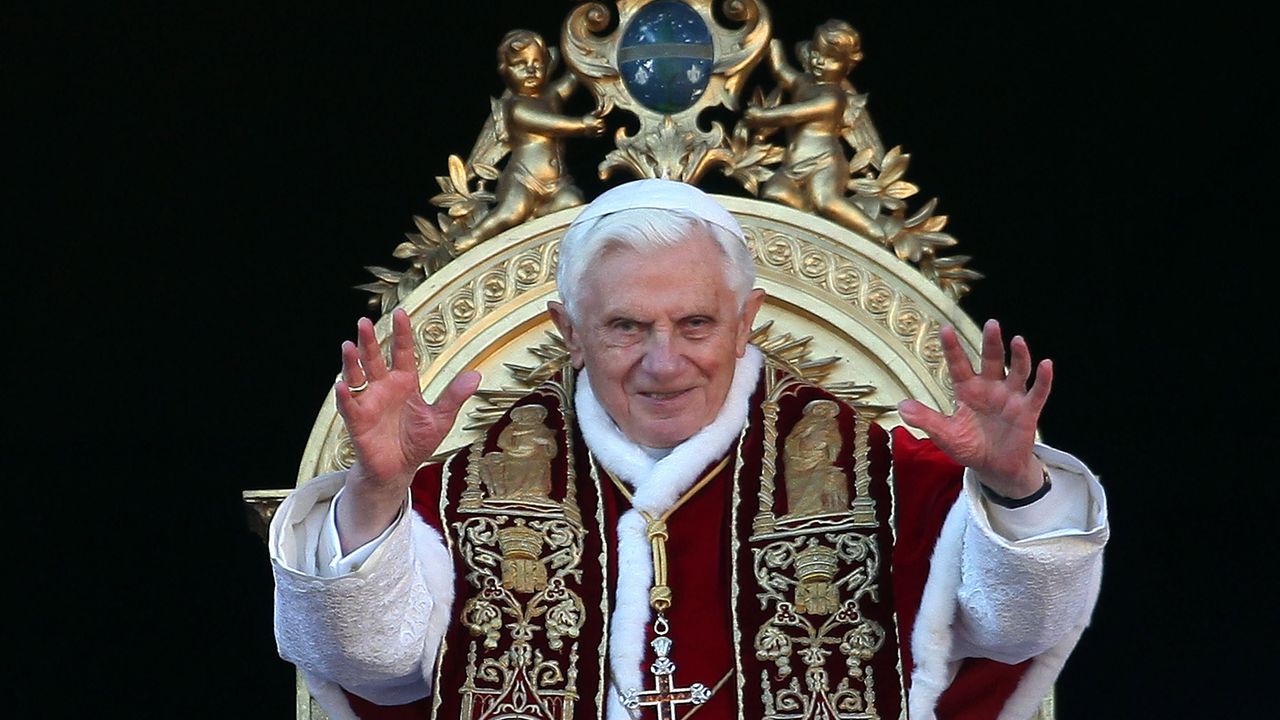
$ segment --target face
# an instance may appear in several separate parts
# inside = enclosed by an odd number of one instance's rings
[[[518,94],[527,95],[536,94],[544,84],[547,61],[546,53],[535,43],[527,43],[520,51],[508,51],[506,61],[502,69],[509,87]]]
[[[599,255],[583,282],[577,322],[572,324],[562,304],[550,303],[550,311],[569,348],[575,367],[586,367],[594,394],[630,441],[651,447],[668,448],[683,442],[714,420],[728,395],[737,359],[743,356],[754,318],[765,296],[762,290],[754,290],[741,312],[724,275],[721,250],[712,238],[698,235],[676,247],[642,255],[627,249],[610,249]]]
[[[813,76],[820,81],[832,82],[837,81],[846,76],[851,68],[851,63],[840,55],[836,47],[827,41],[823,35],[819,34],[814,39],[809,48],[808,68]]]

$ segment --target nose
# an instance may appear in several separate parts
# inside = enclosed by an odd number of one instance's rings
[[[679,341],[670,331],[661,330],[651,333],[646,342],[645,351],[641,364],[644,371],[652,377],[660,379],[667,378],[677,375],[682,368],[683,358],[678,346]]]

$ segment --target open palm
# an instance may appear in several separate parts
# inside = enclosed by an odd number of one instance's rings
[[[976,471],[984,484],[1000,495],[1016,499],[1034,493],[1042,484],[1042,466],[1032,452],[1038,419],[1050,392],[1053,372],[1051,360],[1043,360],[1037,365],[1035,382],[1027,388],[1032,368],[1030,352],[1023,338],[1015,336],[1010,344],[1010,364],[1006,374],[1004,347],[999,324],[991,319],[983,327],[981,371],[975,371],[961,347],[954,328],[946,326],[939,332],[956,398],[956,411],[948,416],[933,410],[913,399],[899,403],[899,412],[905,422],[928,433],[935,443],[955,461]]]
[[[420,392],[418,365],[414,354],[411,325],[406,311],[396,310],[393,315],[391,366],[386,366],[370,320],[361,318],[357,327],[357,343],[342,343],[342,377],[335,387],[336,406],[348,429],[356,459],[347,475],[345,496],[338,508],[338,524],[344,547],[375,537],[393,520],[400,507],[417,468],[432,455],[449,432],[464,401],[476,390],[481,376],[472,370],[461,374],[446,387],[434,405],[426,403]]]

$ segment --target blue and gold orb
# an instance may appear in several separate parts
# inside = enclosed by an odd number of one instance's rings
[[[635,14],[626,28],[619,47],[618,62],[624,84],[634,98],[649,109],[666,114],[674,114],[692,107],[706,90],[714,62],[714,48],[707,24],[699,14],[684,3],[673,0],[659,0],[644,7]]]

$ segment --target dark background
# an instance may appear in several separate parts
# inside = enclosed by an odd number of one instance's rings
[[[499,85],[493,51],[504,30],[527,26],[555,39],[570,2],[431,4],[305,3],[153,3],[94,10],[54,3],[3,10],[7,135],[6,306],[10,312],[7,494],[16,585],[11,677],[31,716],[107,715],[289,718],[293,701],[292,668],[276,658],[271,631],[271,579],[264,544],[247,530],[239,492],[292,485],[307,433],[338,367],[338,346],[365,308],[363,265],[386,264],[413,214],[427,214],[448,153],[467,154]],[[887,145],[903,144],[913,157],[908,177],[940,201],[963,251],[987,277],[962,304],[977,321],[994,316],[1056,362],[1057,383],[1042,425],[1046,439],[1085,458],[1108,486],[1114,530],[1098,612],[1058,684],[1060,718],[1223,716],[1261,711],[1265,648],[1275,640],[1269,523],[1277,497],[1265,456],[1275,441],[1275,237],[1270,158],[1275,88],[1260,20],[1229,4],[1151,13],[1099,3],[1009,3],[947,7],[879,0],[861,3],[774,3],[775,35],[792,44],[829,16],[848,19],[862,32],[867,58],[854,75]],[[592,196],[605,187],[593,174],[600,147],[573,144],[574,175]]]

